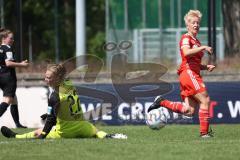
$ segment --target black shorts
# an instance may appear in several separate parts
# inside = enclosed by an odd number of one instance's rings
[[[6,97],[12,97],[14,98],[16,92],[17,82],[16,77],[11,75],[10,73],[0,73],[0,88],[1,88],[3,92],[3,96]]]

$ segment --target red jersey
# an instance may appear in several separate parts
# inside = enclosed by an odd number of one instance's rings
[[[200,74],[200,72],[201,60],[204,54],[202,51],[190,56],[185,56],[183,53],[182,49],[185,45],[186,46],[190,47],[190,49],[202,46],[199,40],[191,36],[187,33],[183,35],[182,35],[181,39],[179,43],[180,47],[180,51],[182,60],[182,62],[178,70],[178,74],[179,74],[184,70],[189,69],[193,71],[198,74]]]

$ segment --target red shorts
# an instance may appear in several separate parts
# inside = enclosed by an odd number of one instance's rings
[[[182,100],[184,100],[186,96],[187,97],[206,91],[206,88],[204,83],[203,82],[202,77],[198,74],[197,74],[193,71],[189,69],[182,71],[179,76],[181,96]]]

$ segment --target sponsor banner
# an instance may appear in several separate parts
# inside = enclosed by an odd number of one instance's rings
[[[81,105],[82,109],[85,113],[85,118],[94,121],[100,121],[107,124],[112,125],[137,124],[145,124],[145,115],[146,111],[158,94],[158,91],[167,91],[163,96],[168,99],[174,101],[181,101],[179,94],[179,83],[172,83],[171,89],[166,89],[170,86],[164,87],[165,85],[160,84],[150,85],[142,85],[142,87],[131,89],[130,88],[135,85],[120,84],[122,85],[102,84],[81,85],[81,87],[77,86],[80,96]],[[211,82],[206,84],[211,100],[210,114],[212,123],[240,123],[240,82]],[[40,118],[41,115],[47,112],[47,88],[41,87],[32,87],[24,88],[22,87],[17,89],[16,93],[18,98],[20,121],[22,124],[32,128],[42,127],[43,125]],[[182,115],[170,112],[167,109],[163,109],[168,118],[168,123],[186,123],[191,124],[198,123],[198,113],[192,118],[182,116]],[[9,108],[0,119],[0,126],[5,125],[11,127],[15,127]],[[160,86],[163,90],[156,89],[156,86]],[[157,92],[151,92],[148,90],[154,90],[155,88]],[[0,101],[2,97],[0,96]]]
[[[83,111],[88,112],[85,115],[86,119],[97,121],[102,121],[107,124],[115,125],[130,124],[145,124],[145,115],[146,111],[151,104],[154,100],[155,95],[152,97],[144,97],[144,90],[150,86],[143,86],[142,91],[141,97],[136,97],[136,101],[131,102],[127,102],[123,101],[111,84],[99,84],[97,85],[85,85],[85,87],[93,88],[99,91],[99,90],[114,95],[118,101],[117,105],[115,104],[107,103],[101,102],[104,100],[98,100],[86,97],[80,96]],[[211,99],[210,110],[211,123],[240,123],[240,82],[210,82],[206,84]],[[179,114],[173,113],[164,108],[164,111],[168,118],[168,123],[198,123],[198,112],[192,118],[183,116]],[[169,92],[163,95],[167,99],[174,101],[181,101],[179,94],[179,83],[173,83],[173,89]],[[122,84],[118,87],[122,87],[121,91],[126,91],[127,94],[129,90],[127,85]],[[100,96],[92,94],[93,97],[98,97]]]

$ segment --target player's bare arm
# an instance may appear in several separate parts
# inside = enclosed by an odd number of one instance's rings
[[[207,71],[211,72],[217,67],[215,65],[207,65]]]
[[[206,70],[210,72],[211,72],[217,67],[214,65],[201,65],[200,68],[202,70]]]
[[[27,60],[25,60],[19,63],[17,62],[15,62],[8,60],[5,61],[7,67],[28,67],[29,64]]]
[[[213,52],[213,51],[212,47],[207,46],[203,46],[205,47],[205,51],[209,52],[208,53],[208,54],[212,54]]]
[[[202,51],[206,51],[210,54],[212,54],[213,50],[212,52],[212,47],[206,46],[202,46],[195,48],[190,48],[189,46],[186,46],[182,47],[182,50],[185,56],[189,56],[193,55]]]

